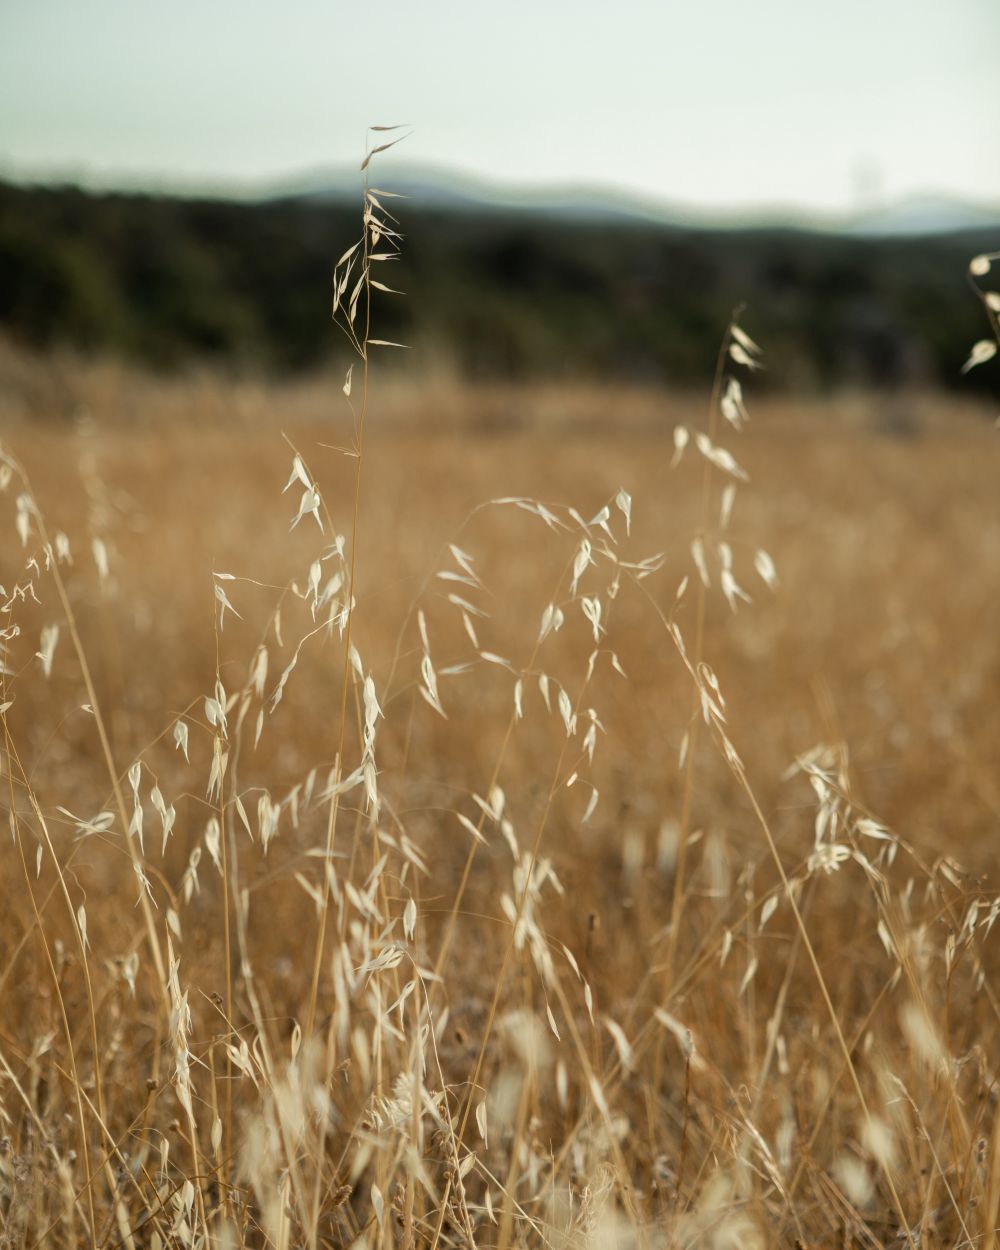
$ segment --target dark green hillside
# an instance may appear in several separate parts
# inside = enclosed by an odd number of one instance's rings
[[[966,283],[968,257],[998,244],[979,233],[921,238],[869,239],[786,230],[701,231],[616,221],[564,221],[545,213],[426,209],[409,200],[401,211],[408,240],[391,282],[410,292],[407,300],[384,300],[378,312],[381,335],[435,351],[474,376],[605,376],[698,385],[710,374],[719,333],[734,304],[747,303],[746,323],[767,346],[771,384],[813,390],[849,385],[994,385],[991,366],[966,380],[957,375],[971,342],[986,332]],[[72,188],[22,188],[0,184],[0,328],[34,347],[69,344],[167,369],[207,360],[237,370],[283,373],[313,368],[343,348],[329,317],[331,263],[357,232],[357,207],[314,200],[287,200],[256,204],[85,193]]]

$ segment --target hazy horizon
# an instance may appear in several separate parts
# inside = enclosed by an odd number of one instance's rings
[[[431,203],[458,202],[504,206],[593,205],[601,209],[644,212],[656,218],[675,209],[679,218],[704,216],[708,221],[785,219],[806,222],[844,222],[912,205],[953,206],[1000,215],[1000,192],[979,196],[929,187],[908,189],[893,198],[835,206],[808,207],[789,201],[763,199],[751,204],[706,204],[660,194],[654,190],[595,177],[538,178],[534,179],[498,178],[487,173],[431,160],[411,161],[405,144],[382,162],[375,180],[390,188],[395,182],[428,190]],[[348,195],[363,184],[359,162],[307,166],[277,174],[224,179],[205,175],[182,177],[136,171],[118,173],[70,165],[40,168],[3,162],[0,157],[0,180],[22,187],[76,187],[95,194],[145,194],[255,202],[292,195]]]

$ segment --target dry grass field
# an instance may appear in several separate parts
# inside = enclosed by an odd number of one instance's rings
[[[373,369],[356,513],[358,367],[349,400],[339,378],[273,388],[206,378],[153,382],[109,365],[28,361],[5,348],[2,397],[3,791],[9,826],[0,845],[0,1245],[7,1247],[593,1247],[993,1247],[1000,1214],[996,888],[1000,659],[1000,451],[990,409],[912,396],[904,436],[874,400],[753,402],[754,378],[739,367],[751,420],[737,432],[704,397],[622,391],[473,388]]]

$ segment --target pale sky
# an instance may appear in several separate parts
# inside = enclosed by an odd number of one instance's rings
[[[0,176],[81,178],[96,185],[208,188],[267,182],[358,160],[367,123],[409,123],[414,128],[401,157],[408,164],[428,162],[499,181],[531,185],[573,182],[640,192],[673,204],[727,211],[770,209],[850,211],[918,193],[1000,205],[1000,0],[579,0],[575,3],[516,0],[383,0],[370,4],[322,0],[169,0],[0,0]]]

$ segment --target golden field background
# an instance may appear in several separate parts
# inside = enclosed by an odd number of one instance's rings
[[[998,659],[990,628],[1000,527],[994,504],[1000,454],[989,405],[916,395],[902,402],[861,395],[829,400],[770,400],[752,405],[752,422],[735,447],[752,480],[740,493],[732,527],[754,604],[733,617],[720,593],[710,597],[706,651],[720,670],[736,724],[756,727],[762,781],[821,740],[842,739],[850,746],[856,784],[881,814],[935,840],[945,812],[972,836],[992,805],[987,779]],[[129,757],[161,729],[165,678],[176,711],[214,679],[213,569],[277,584],[305,581],[310,559],[325,545],[310,517],[289,535],[296,500],[281,496],[296,448],[315,472],[341,534],[350,525],[351,424],[338,377],[276,388],[206,377],[170,382],[77,362],[62,366],[66,420],[37,424],[21,383],[6,394],[5,444],[26,466],[52,529],[101,534],[114,554],[112,586],[99,594],[89,552],[77,552],[77,595],[112,689],[130,700],[113,718]],[[413,653],[415,601],[454,624],[435,571],[448,565],[447,544],[454,541],[474,555],[493,596],[494,628],[525,645],[550,598],[564,548],[530,518],[487,503],[511,495],[571,505],[588,519],[623,486],[634,498],[633,558],[664,552],[656,599],[668,607],[679,579],[695,571],[687,548],[699,527],[701,473],[692,447],[674,469],[673,427],[705,424],[707,400],[690,394],[529,386],[464,388],[452,378],[374,382],[360,531],[358,631],[375,672],[387,671],[397,648]],[[665,783],[685,725],[672,704],[687,691],[675,663],[636,605],[616,647],[652,679],[633,681],[615,700],[630,707],[629,750]],[[258,622],[229,619],[222,638],[224,658],[237,669],[256,644]],[[782,586],[771,595],[754,574],[750,556],[761,545],[773,555]],[[265,613],[276,597],[230,590],[243,616]],[[294,733],[315,744],[324,715],[306,702]],[[914,429],[898,438],[880,428],[886,409],[911,414]]]
[[[338,376],[275,388],[209,376],[158,382],[108,364],[33,360],[3,352],[2,445],[14,468],[4,493],[3,583],[8,605],[4,788],[12,829],[1,850],[5,905],[0,919],[2,1244],[366,1246],[994,1246],[998,1213],[996,939],[991,912],[999,797],[997,436],[991,408],[914,394],[903,425],[878,397],[753,401],[746,430],[718,435],[748,473],[724,535],[717,520],[724,477],[689,445],[674,468],[674,428],[708,429],[709,397],[599,388],[481,387],[373,368],[362,476],[353,639],[382,709],[375,736],[380,809],[354,790],[337,800],[333,845],[338,904],[323,902],[329,809],[320,792],[338,754],[346,645],[335,627],[305,641],[278,706],[268,711],[277,679],[314,623],[303,592],[333,533],[308,515],[289,533],[302,486],[281,493],[299,453],[348,552],[353,531],[352,416]],[[736,770],[701,717],[669,622],[717,673]],[[689,545],[698,532],[730,542],[736,579],[754,599],[731,613],[711,561],[700,648],[698,580]],[[151,919],[144,919],[122,821],[134,810],[127,769],[138,759]],[[71,614],[91,674],[124,807],[119,811],[70,629]],[[362,681],[347,685],[346,772],[361,758]],[[501,786],[524,870],[515,873],[511,840],[474,802]],[[446,720],[420,698],[422,612]],[[586,530],[598,559],[570,592],[571,563]],[[221,797],[206,798],[214,742],[229,753]],[[264,793],[282,812],[265,854],[257,807]],[[232,701],[224,733],[207,712],[217,676]],[[55,563],[70,615],[43,556],[61,531],[72,557]],[[61,624],[48,679],[36,654],[43,628]],[[478,655],[449,591],[477,606]],[[504,497],[543,501],[564,528],[549,526]],[[772,592],[753,569],[758,548],[772,555],[779,581]],[[548,604],[561,605],[566,624],[535,647]],[[247,674],[262,642],[270,660],[262,697]],[[177,818],[162,850],[154,783]],[[604,632],[596,644],[580,596],[600,599]],[[561,683],[581,723],[568,738],[556,697]],[[661,553],[662,566],[640,581],[620,566]],[[216,817],[227,857],[217,871],[205,827]],[[600,719],[592,765],[582,741],[589,707]],[[16,530],[17,496],[33,498],[24,546]],[[189,763],[171,737],[179,719],[189,726]],[[475,577],[463,575],[449,542],[473,558]],[[96,538],[109,556],[103,579],[91,553]],[[162,976],[151,951],[150,923],[164,951]],[[232,603],[220,631],[216,584]],[[614,496],[631,495],[631,534]],[[551,712],[536,681],[550,675]]]

